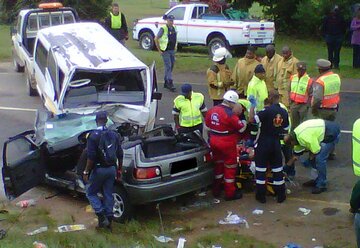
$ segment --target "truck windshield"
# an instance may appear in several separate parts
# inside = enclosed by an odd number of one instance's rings
[[[67,88],[64,100],[64,108],[71,108],[91,106],[106,103],[119,103],[141,105],[145,103],[146,69],[131,69],[133,70],[107,71],[98,71],[76,70]]]

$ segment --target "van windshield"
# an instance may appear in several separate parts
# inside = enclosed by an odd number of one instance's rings
[[[69,108],[84,107],[109,103],[120,103],[127,104],[144,105],[146,97],[145,90],[146,80],[146,69],[138,69],[114,71],[103,71],[95,70],[91,71],[78,69],[75,72],[66,91],[64,101],[64,108]]]

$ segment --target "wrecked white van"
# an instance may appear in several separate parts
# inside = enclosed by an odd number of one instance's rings
[[[34,74],[37,84],[37,89],[46,108],[55,115],[67,113],[87,114],[102,110],[107,111],[113,122],[120,123],[131,123],[136,125],[143,131],[151,130],[154,125],[157,106],[157,100],[161,100],[161,93],[156,92],[157,87],[154,63],[150,68],[137,58],[106,31],[103,27],[96,23],[75,23],[46,28],[39,31],[36,39],[34,53]]]

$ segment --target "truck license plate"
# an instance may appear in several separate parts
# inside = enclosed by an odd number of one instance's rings
[[[255,44],[259,44],[263,43],[263,39],[255,39]]]

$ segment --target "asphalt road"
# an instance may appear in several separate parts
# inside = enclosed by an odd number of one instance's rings
[[[319,199],[325,201],[335,201],[344,203],[348,202],[352,187],[356,180],[352,172],[351,157],[351,130],[353,122],[360,117],[360,80],[348,79],[343,80],[341,98],[341,111],[339,112],[337,121],[339,122],[343,131],[340,142],[337,147],[337,159],[330,162],[328,167],[329,181],[329,191],[314,199]],[[2,151],[3,143],[7,138],[29,129],[33,128],[36,109],[41,107],[41,100],[37,97],[31,97],[26,94],[24,79],[24,75],[13,71],[10,63],[2,63],[0,66],[0,125],[1,129],[0,136],[0,149]],[[162,88],[162,83],[159,83],[159,89],[163,94],[163,98],[159,104],[158,123],[165,123],[174,122],[171,113],[173,100],[177,94],[166,91]],[[176,85],[179,90],[181,82],[192,82],[194,91],[200,91],[207,97],[207,90],[205,82],[205,74],[198,73],[176,74],[175,77]],[[1,182],[0,192],[3,196],[3,187]],[[303,169],[299,168],[299,173],[303,173]],[[208,98],[207,103],[209,107],[211,106]],[[158,75],[159,81],[161,81],[161,75]],[[0,156],[2,160],[2,153]]]

